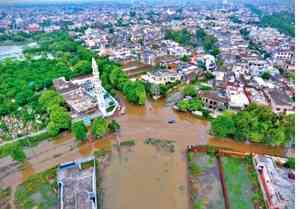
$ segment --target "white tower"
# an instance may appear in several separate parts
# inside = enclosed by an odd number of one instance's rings
[[[98,107],[103,116],[105,117],[107,114],[105,102],[104,96],[105,92],[102,86],[102,84],[99,75],[98,66],[94,58],[92,58],[92,66],[94,81],[94,85],[95,91]]]

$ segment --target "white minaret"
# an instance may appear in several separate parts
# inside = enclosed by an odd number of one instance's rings
[[[99,75],[98,66],[94,58],[92,58],[92,66],[94,81],[94,85],[95,91],[98,107],[103,116],[105,117],[107,114],[105,102],[104,95],[105,92],[102,86],[102,84]]]

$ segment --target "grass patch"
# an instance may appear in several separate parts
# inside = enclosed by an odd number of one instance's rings
[[[81,163],[81,168],[83,169],[87,169],[93,167],[94,167],[94,161],[92,160],[90,161],[89,161]]]
[[[134,146],[135,144],[135,140],[126,140],[128,141],[124,141],[120,142],[120,146]]]
[[[0,158],[6,157],[7,156],[11,156],[14,160],[22,162],[26,159],[26,156],[23,150],[27,147],[33,147],[37,145],[42,141],[47,139],[50,137],[47,131],[33,137],[28,137],[13,143],[7,144],[1,147],[0,148]]]
[[[222,159],[224,170],[225,183],[226,183],[231,206],[231,209],[253,209],[254,207],[252,200],[254,194],[253,189],[253,187],[250,179],[250,175],[247,169],[247,165],[245,161],[239,158],[227,157],[223,157]]]
[[[11,208],[9,202],[11,193],[11,189],[9,188],[0,188],[0,208],[3,209],[9,209]]]
[[[32,176],[28,178],[25,182],[18,186],[16,192],[15,196],[16,204],[17,209],[30,209],[34,208],[39,209],[47,209],[56,208],[58,204],[58,193],[56,178],[57,174],[56,173],[56,168],[53,168],[46,171]]]

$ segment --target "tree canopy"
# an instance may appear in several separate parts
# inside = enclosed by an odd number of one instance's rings
[[[292,143],[294,143],[294,135],[295,131],[294,126],[294,115],[278,115],[272,112],[271,108],[267,106],[258,105],[253,103],[243,110],[235,114],[224,114],[220,116],[213,120],[211,126],[211,130],[213,134],[219,137],[231,137],[237,140],[243,141],[248,140],[252,142],[261,143],[265,143],[275,145],[282,145]]]
[[[218,40],[212,35],[207,34],[204,30],[205,29],[200,28],[198,30],[197,28],[196,35],[197,41],[202,45],[206,53],[209,53],[215,56],[219,55],[220,51],[220,50],[217,46],[217,44]]]
[[[187,29],[181,29],[183,30],[175,31],[167,31],[165,35],[165,39],[173,40],[174,41],[180,44],[185,46],[192,45],[192,34],[187,31]]]
[[[78,141],[85,141],[87,138],[87,129],[83,122],[84,121],[80,121],[76,122],[72,124],[72,128],[71,129],[73,134]]]
[[[0,115],[10,114],[16,111],[18,108],[28,104],[34,109],[36,108],[37,99],[41,90],[46,89],[52,86],[52,80],[62,76],[66,77],[68,79],[79,75],[83,75],[91,72],[90,61],[91,63],[92,52],[82,46],[78,43],[72,40],[66,32],[54,32],[52,33],[44,33],[35,35],[34,39],[38,44],[38,48],[27,48],[24,52],[27,58],[23,60],[12,60],[8,59],[0,63]],[[52,58],[48,58],[51,54]]]
[[[94,119],[92,123],[92,133],[93,135],[96,139],[99,138],[103,137],[108,131],[108,124],[106,120],[104,118],[100,117],[95,119]]]
[[[144,84],[140,81],[130,81],[126,73],[122,71],[121,67],[116,63],[105,58],[102,57],[97,59],[97,62],[99,66],[101,80],[104,87],[107,91],[120,90],[125,95],[129,102],[135,103],[136,104],[143,105],[145,104],[146,96],[145,88]]]

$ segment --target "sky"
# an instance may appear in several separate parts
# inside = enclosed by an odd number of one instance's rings
[[[0,0],[0,5],[3,4],[10,4],[8,5],[15,4],[21,4],[19,3],[26,4],[30,4],[35,3],[33,4],[52,3],[75,3],[94,2],[115,2],[130,3],[132,0]],[[272,1],[293,1],[291,0],[227,0],[230,1],[245,1],[250,2],[250,1],[254,2],[263,1],[261,2]],[[222,1],[220,0],[176,0],[179,1],[202,1]],[[145,1],[163,1],[161,0],[144,0]],[[172,1],[176,1],[174,0],[169,0]],[[137,0],[140,1],[143,1],[141,0]],[[134,0],[134,1],[138,1],[136,0]]]

